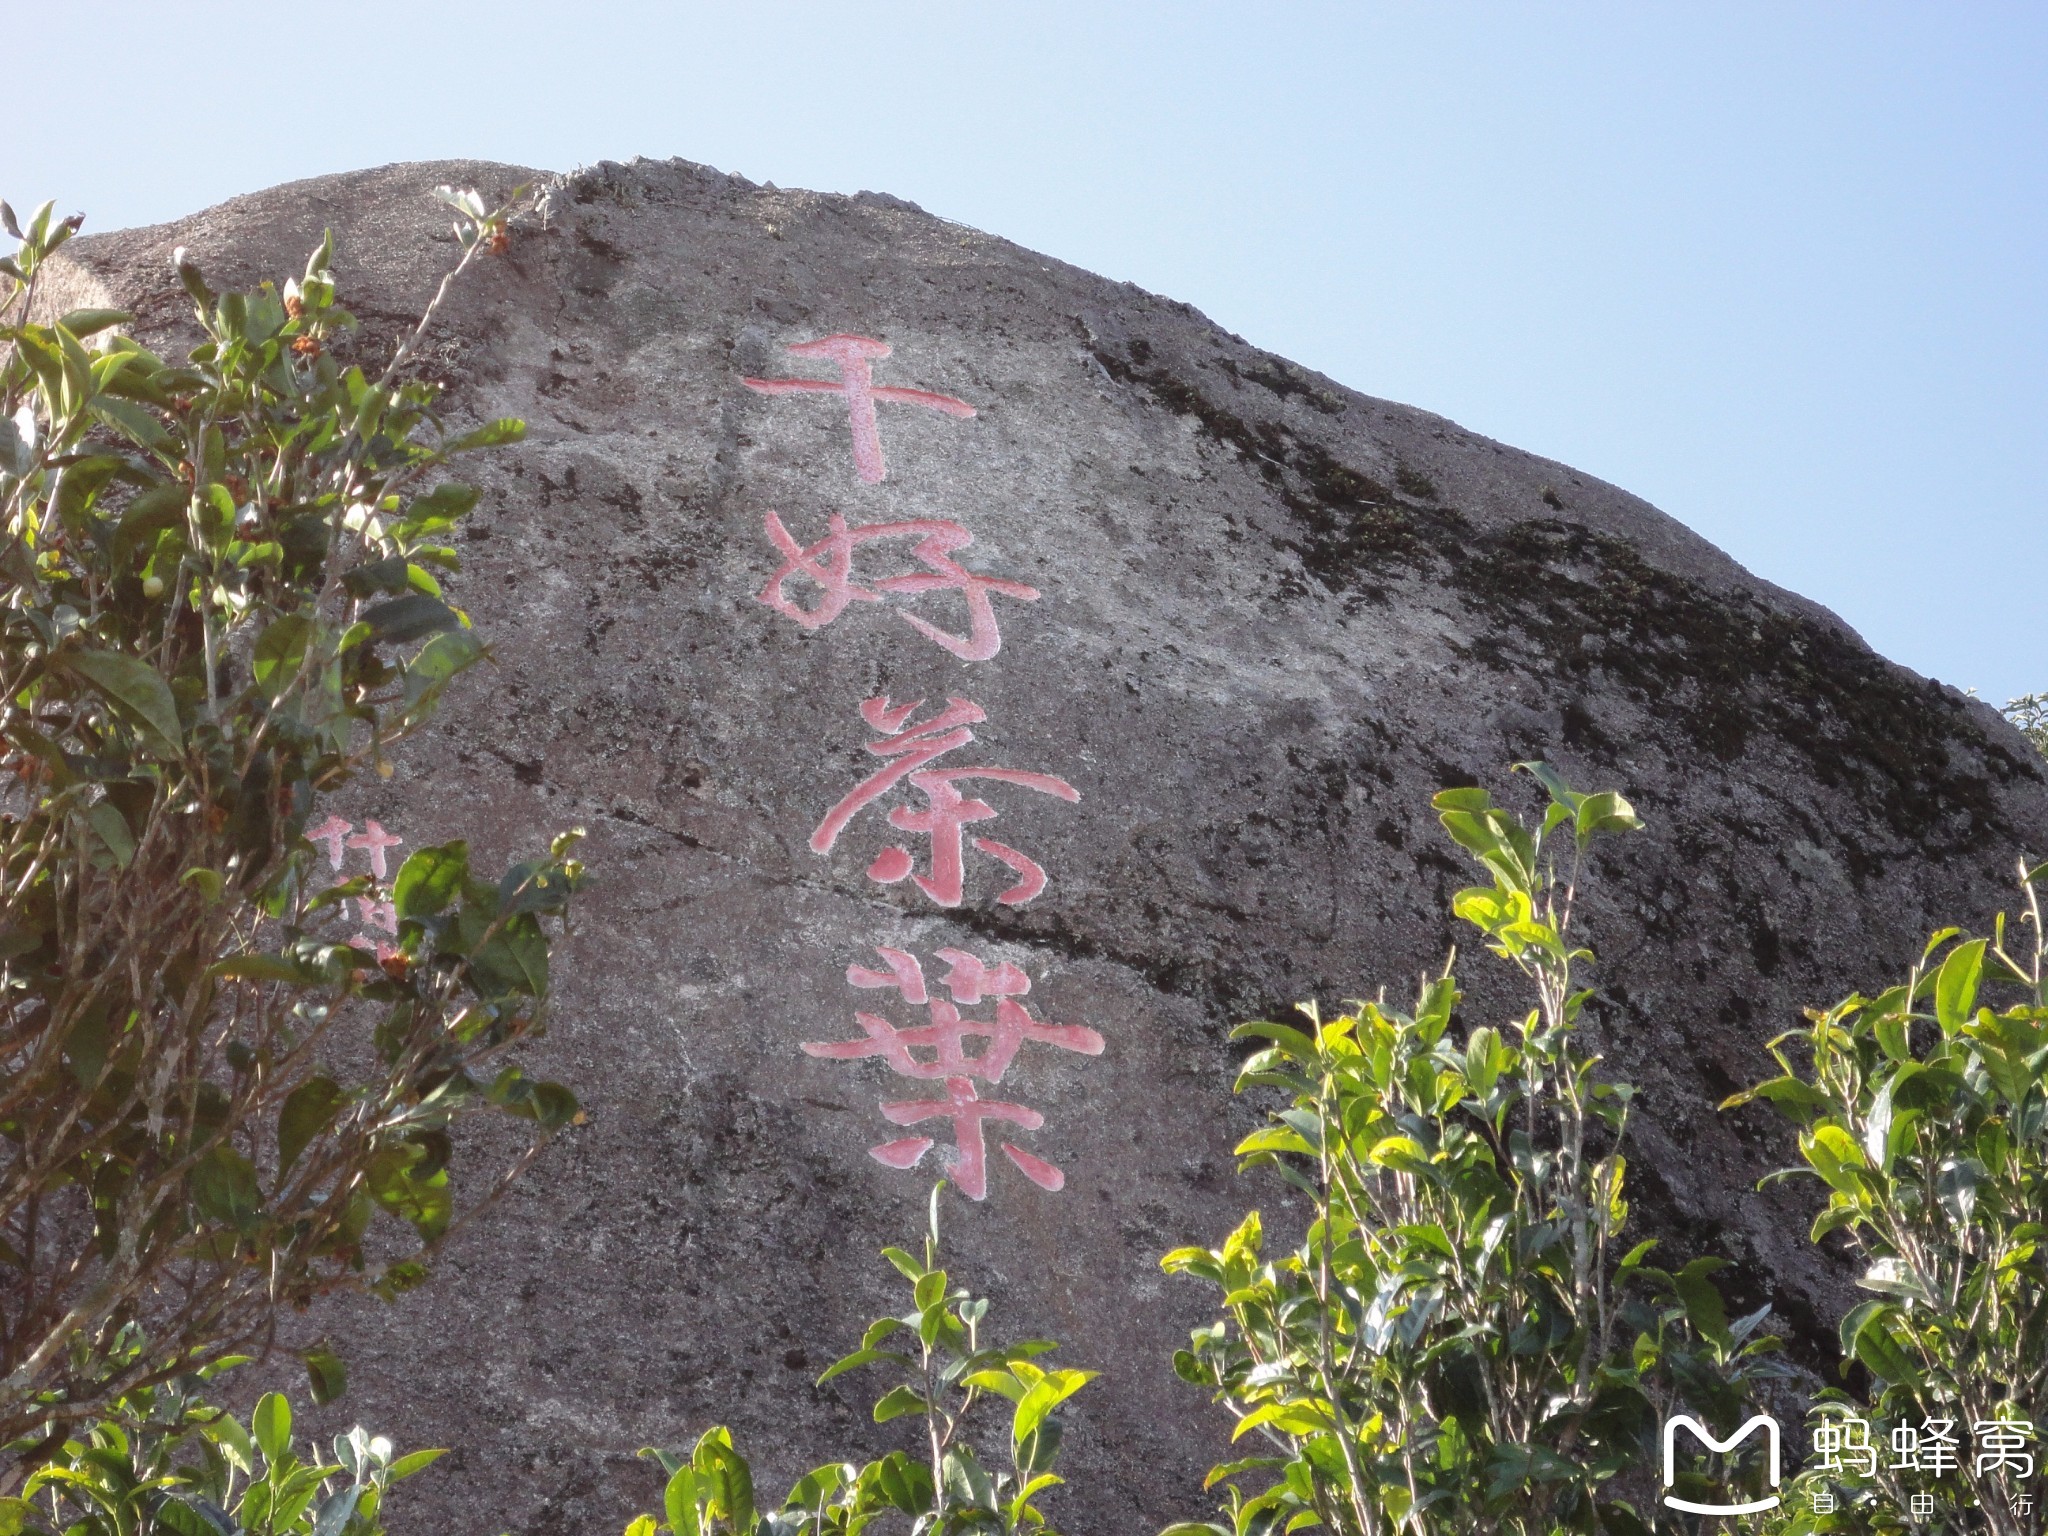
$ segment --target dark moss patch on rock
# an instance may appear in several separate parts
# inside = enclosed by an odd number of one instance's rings
[[[1440,552],[1440,576],[1476,607],[1503,621],[1481,658],[1502,669],[1528,669],[1588,686],[1597,678],[1682,721],[1691,740],[1717,761],[1731,764],[1766,736],[1795,752],[1820,784],[1846,790],[1880,811],[1892,832],[1941,857],[1987,848],[2003,825],[1994,786],[2040,770],[1988,736],[1952,692],[1890,666],[1843,630],[1756,600],[1719,592],[1654,567],[1629,545],[1569,522],[1528,521]]]
[[[1296,555],[1305,574],[1354,612],[1358,598],[1387,599],[1389,579],[1404,573],[1447,585],[1494,623],[1470,649],[1488,667],[1539,678],[1558,693],[1576,735],[1591,722],[1576,697],[1600,686],[1619,688],[1655,713],[1674,715],[1697,750],[1719,763],[1734,763],[1766,737],[1797,753],[1820,784],[1845,790],[1878,808],[1895,835],[1943,858],[1982,850],[2002,826],[1994,786],[2041,770],[1987,735],[1957,698],[1938,684],[1904,675],[1839,627],[1661,570],[1629,544],[1572,522],[1547,517],[1485,532],[1454,508],[1409,500],[1278,422],[1246,420],[1152,358],[1150,347],[1134,339],[1123,353],[1098,345],[1093,353],[1110,376],[1139,387],[1245,457],[1277,493],[1297,525],[1275,542]],[[1404,464],[1396,471],[1401,493],[1433,498],[1437,486]]]
[[[1192,417],[1212,439],[1235,450],[1263,478],[1293,515],[1296,528],[1275,538],[1276,547],[1295,555],[1305,576],[1355,611],[1361,599],[1384,599],[1387,591],[1368,578],[1418,566],[1436,546],[1470,532],[1464,517],[1448,508],[1406,505],[1393,490],[1277,422],[1250,420],[1219,405],[1200,389],[1152,360],[1150,347],[1140,338],[1131,340],[1123,352],[1097,344],[1091,352],[1110,377],[1141,388],[1177,415]],[[1283,595],[1300,595],[1300,584],[1283,583]]]

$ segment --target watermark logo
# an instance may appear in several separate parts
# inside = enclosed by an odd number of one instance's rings
[[[1740,1426],[1727,1440],[1717,1440],[1699,1420],[1683,1415],[1666,1420],[1663,1430],[1663,1486],[1669,1490],[1676,1482],[1676,1433],[1681,1427],[1687,1430],[1712,1452],[1728,1453],[1760,1428],[1764,1431],[1768,1452],[1769,1486],[1775,1490],[1779,1485],[1781,1468],[1780,1427],[1770,1415],[1758,1414]],[[1738,1515],[1760,1512],[1778,1507],[1782,1499],[1775,1492],[1762,1499],[1730,1504],[1712,1504],[1683,1499],[1667,1492],[1662,1501],[1667,1507],[1693,1513],[1713,1515]]]

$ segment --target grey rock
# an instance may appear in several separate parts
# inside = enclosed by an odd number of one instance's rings
[[[1801,1008],[1886,979],[1938,924],[1988,922],[2015,858],[2048,845],[2042,769],[1994,711],[1878,658],[1832,614],[1754,577],[1673,520],[1617,488],[1259,352],[1184,305],[1099,278],[886,197],[770,190],[684,162],[633,162],[550,179],[546,214],[455,296],[427,357],[460,416],[528,418],[528,442],[494,460],[454,594],[497,647],[391,781],[354,805],[417,842],[459,835],[508,857],[566,824],[587,824],[597,881],[564,953],[549,1059],[591,1111],[413,1298],[316,1313],[354,1361],[348,1412],[408,1443],[456,1447],[399,1505],[401,1530],[614,1528],[657,1487],[635,1450],[730,1421],[770,1483],[899,1434],[868,1422],[860,1377],[810,1383],[898,1293],[875,1250],[915,1234],[938,1151],[907,1173],[866,1155],[896,1130],[876,1107],[937,1089],[799,1047],[854,1036],[857,1007],[911,1022],[909,1005],[845,982],[883,944],[925,957],[948,946],[1023,968],[1036,1016],[1099,1030],[1099,1058],[1027,1044],[999,1093],[1047,1116],[1015,1143],[1066,1170],[1061,1193],[1037,1189],[992,1144],[988,1199],[946,1203],[954,1271],[996,1299],[996,1321],[1107,1373],[1075,1406],[1061,1522],[1086,1536],[1201,1514],[1200,1469],[1225,1454],[1227,1427],[1168,1364],[1210,1297],[1156,1267],[1169,1246],[1218,1240],[1246,1207],[1284,1207],[1276,1184],[1233,1175],[1231,1149],[1256,1112],[1232,1097],[1232,1022],[1409,986],[1454,940],[1446,899],[1468,877],[1427,810],[1435,788],[1477,781],[1532,805],[1510,762],[1544,756],[1583,786],[1624,788],[1650,827],[1597,857],[1581,910],[1602,980],[1588,1029],[1645,1096],[1634,1161],[1642,1230],[1728,1259],[1735,1305],[1772,1303],[1815,1367],[1848,1288],[1805,1240],[1812,1199],[1799,1185],[1752,1192],[1788,1149],[1762,1110],[1716,1113]],[[182,243],[223,283],[292,275],[329,225],[361,356],[381,358],[454,256],[434,184],[504,189],[539,172],[438,162],[298,182],[164,226],[75,241],[59,301],[128,303],[167,334],[185,305],[164,257]],[[976,854],[957,909],[863,874],[890,836],[875,807],[823,858],[806,843],[826,807],[877,766],[857,704],[877,695],[983,706],[969,761],[1061,776],[1080,802],[983,780],[998,839],[1043,864],[1051,884],[1024,906],[996,903],[1010,873]],[[1037,602],[995,596],[1001,654],[962,662],[899,619],[967,632],[959,593],[885,594],[810,632],[755,600],[780,561],[763,528],[773,510],[808,544],[827,521],[957,520],[975,535],[966,566],[1039,589]],[[888,341],[875,382],[964,398],[973,419],[884,402],[885,480],[857,479],[839,398],[757,394],[742,376],[833,376],[786,346],[843,331]],[[1505,1022],[1520,996],[1474,945],[1464,1018]],[[919,568],[903,540],[862,548],[869,577]]]

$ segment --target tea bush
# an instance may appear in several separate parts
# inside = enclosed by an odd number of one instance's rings
[[[796,1481],[777,1509],[757,1510],[750,1467],[723,1426],[706,1431],[687,1455],[645,1449],[668,1473],[662,1516],[640,1515],[626,1527],[626,1536],[855,1536],[876,1520],[901,1517],[918,1536],[981,1532],[996,1536],[1054,1536],[1040,1500],[1063,1480],[1053,1472],[1064,1434],[1059,1408],[1094,1377],[1093,1371],[1045,1367],[1038,1362],[1057,1345],[1044,1339],[997,1345],[983,1336],[990,1303],[955,1285],[939,1264],[940,1185],[933,1190],[922,1260],[899,1248],[883,1254],[912,1289],[906,1312],[878,1319],[865,1330],[860,1348],[836,1361],[818,1379],[819,1386],[847,1372],[880,1365],[896,1379],[873,1404],[876,1423],[913,1418],[922,1428],[922,1456],[893,1451],[861,1466],[849,1461],[826,1463]],[[991,1398],[1010,1403],[1009,1435],[977,1451],[968,1421]]]
[[[1363,1001],[1331,1020],[1306,1007],[1307,1028],[1257,1021],[1236,1036],[1267,1042],[1244,1066],[1238,1087],[1279,1089],[1288,1103],[1237,1148],[1245,1166],[1270,1168],[1307,1200],[1305,1237],[1273,1254],[1257,1210],[1217,1249],[1180,1248],[1162,1263],[1219,1289],[1221,1313],[1174,1362],[1184,1379],[1210,1389],[1262,1452],[1218,1465],[1208,1479],[1229,1489],[1228,1526],[1174,1528],[1249,1534],[1318,1525],[1341,1533],[1645,1532],[1648,1518],[1617,1490],[1656,1464],[1658,1427],[1672,1412],[1695,1412],[1724,1436],[1745,1416],[1748,1386],[1770,1373],[1778,1340],[1759,1331],[1768,1307],[1732,1322],[1710,1275],[1726,1261],[1699,1256],[1669,1271],[1649,1263],[1655,1240],[1618,1248],[1627,1221],[1625,1140],[1634,1090],[1604,1078],[1577,1039],[1590,952],[1574,943],[1571,920],[1584,858],[1593,841],[1640,825],[1620,794],[1578,794],[1544,764],[1524,764],[1550,796],[1540,824],[1528,828],[1479,789],[1448,789],[1434,799],[1445,829],[1489,879],[1456,895],[1453,907],[1530,986],[1533,1004],[1519,1020],[1452,1029],[1460,997],[1452,964],[1422,984],[1411,1012]]]
[[[20,1497],[0,1499],[0,1532],[7,1536],[365,1536],[383,1536],[382,1509],[390,1486],[423,1470],[444,1453],[433,1449],[396,1456],[390,1442],[356,1427],[332,1440],[333,1461],[324,1461],[310,1444],[305,1460],[293,1449],[291,1406],[281,1394],[265,1394],[246,1422],[204,1400],[202,1393],[220,1372],[244,1361],[230,1357],[194,1373],[139,1390],[115,1404],[109,1417],[57,1447],[28,1478]],[[133,1329],[125,1344],[140,1348]]]
[[[2019,869],[2023,914],[2016,934],[2001,916],[1989,937],[1965,938],[1954,928],[1938,931],[1903,979],[1869,997],[1854,993],[1769,1043],[1780,1073],[1725,1101],[1724,1109],[1762,1099],[1795,1126],[1798,1162],[1770,1178],[1812,1177],[1825,1193],[1810,1238],[1839,1233],[1860,1266],[1859,1286],[1873,1294],[1839,1321],[1844,1377],[1860,1364],[1868,1387],[1825,1390],[1814,1408],[1814,1428],[1837,1454],[1814,1461],[1794,1486],[1778,1529],[1791,1532],[1949,1527],[2018,1536],[2041,1529],[2030,1480],[2014,1474],[2041,1461],[2040,1428],[2048,1411],[2048,1257],[2041,1248],[2048,1207],[2048,971],[2044,971],[2040,884],[2048,864]],[[1930,1476],[1915,1450],[1929,1422],[1945,1424],[1959,1450],[1949,1472]],[[1933,1501],[1925,1515],[1909,1518],[1915,1492]],[[1973,1453],[2001,1440],[2012,1459]],[[1832,1494],[1836,1508],[1817,1512],[1814,1496]]]
[[[567,835],[508,871],[473,868],[460,840],[417,849],[391,877],[323,881],[307,824],[338,790],[389,768],[390,747],[427,721],[446,686],[489,652],[435,577],[458,563],[449,537],[479,493],[447,473],[463,455],[517,440],[517,421],[453,432],[407,364],[434,307],[374,376],[336,356],[351,328],[323,245],[285,286],[217,294],[182,249],[174,265],[192,304],[197,345],[173,362],[122,333],[131,316],[100,308],[44,317],[37,296],[77,220],[55,222],[47,204],[24,225],[0,203],[17,248],[0,266],[0,852],[0,1443],[40,1436],[17,1454],[31,1463],[134,1395],[269,1340],[278,1310],[347,1286],[393,1295],[419,1282],[430,1254],[484,1197],[454,1164],[450,1126],[481,1111],[525,1119],[532,1151],[579,1112],[568,1089],[526,1076],[518,1049],[541,1029],[549,990],[549,931],[582,876]],[[512,210],[447,188],[463,255],[440,289],[506,241]],[[339,1390],[342,1362],[322,1349],[307,1360],[319,1396]],[[347,905],[385,934],[349,935]],[[411,1246],[370,1232],[380,1214]]]

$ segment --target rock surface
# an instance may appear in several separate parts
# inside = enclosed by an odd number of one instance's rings
[[[1107,1371],[1074,1410],[1060,1523],[1086,1536],[1201,1515],[1200,1469],[1225,1453],[1225,1430],[1168,1363],[1208,1296],[1158,1273],[1165,1248],[1218,1237],[1277,1188],[1231,1171],[1252,1107],[1231,1100],[1233,1021],[1410,984],[1453,938],[1444,903],[1466,876],[1426,808],[1436,787],[1477,781],[1527,800],[1508,763],[1546,756],[1584,787],[1623,787],[1650,826],[1600,859],[1582,910],[1603,983],[1590,1029],[1647,1098],[1632,1165],[1644,1229],[1729,1259],[1736,1303],[1776,1302],[1784,1329],[1822,1340],[1847,1292],[1807,1244],[1804,1190],[1751,1191],[1786,1151],[1763,1112],[1715,1113],[1799,1008],[1888,976],[1937,924],[1987,922],[2015,857],[2048,849],[2048,791],[2026,744],[1987,707],[1881,660],[1826,611],[1761,581],[1636,497],[1423,412],[1362,396],[1227,335],[1189,309],[882,198],[774,190],[685,163],[632,163],[556,179],[539,221],[452,298],[432,356],[459,415],[526,417],[527,443],[495,459],[453,594],[497,647],[391,781],[355,807],[417,843],[460,835],[505,854],[580,822],[598,879],[563,958],[551,1056],[592,1112],[416,1297],[321,1316],[352,1354],[350,1413],[408,1443],[456,1447],[400,1506],[402,1531],[612,1529],[656,1492],[634,1450],[729,1420],[774,1484],[848,1446],[884,1446],[857,1376],[814,1390],[816,1373],[898,1294],[876,1248],[915,1233],[948,1124],[890,1125],[877,1106],[948,1091],[801,1045],[863,1038],[856,1011],[921,1023],[950,980],[963,1015],[991,1019],[1007,973],[946,972],[941,948],[1021,970],[1033,1018],[1100,1032],[1025,1042],[1003,1080],[954,1086],[1044,1113],[1043,1128],[990,1123],[987,1199],[946,1204],[954,1270],[994,1299],[1001,1325],[1064,1340],[1063,1358]],[[160,330],[185,308],[165,255],[182,243],[223,282],[291,276],[329,225],[362,356],[379,358],[453,258],[435,183],[504,190],[536,172],[437,162],[294,183],[164,226],[75,241],[64,298],[128,304]],[[928,701],[902,740],[956,696],[986,715],[939,764],[1057,777],[906,782],[851,819],[828,855],[811,846],[826,809],[887,762],[881,698]],[[827,586],[794,571],[778,609],[758,600],[786,559],[765,530],[772,512],[800,547],[889,522],[958,524],[973,548],[863,534],[843,614],[814,628]],[[841,361],[786,348],[841,333],[886,341],[873,384],[955,397],[973,416],[884,395],[866,454],[844,394],[761,392],[746,378],[839,381]],[[949,908],[891,866],[893,842],[944,898],[948,795],[995,811],[967,828],[963,900]],[[920,957],[930,991],[848,988],[848,966],[886,970],[878,945]],[[1497,1019],[1517,996],[1474,948],[1464,1016]],[[869,1147],[929,1132],[939,1145],[911,1172],[875,1160]],[[961,569],[1031,588],[962,589]]]

